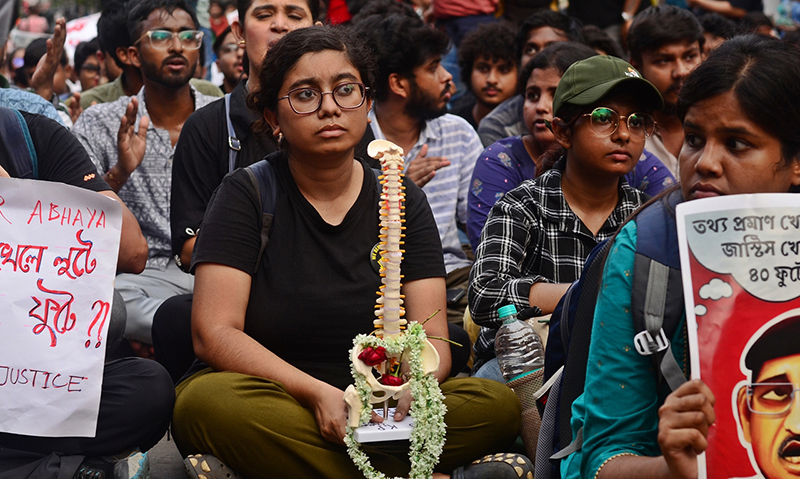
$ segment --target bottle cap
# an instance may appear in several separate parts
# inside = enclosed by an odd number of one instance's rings
[[[512,304],[508,305],[502,307],[498,309],[498,314],[501,319],[508,317],[514,318],[517,312],[516,307]]]

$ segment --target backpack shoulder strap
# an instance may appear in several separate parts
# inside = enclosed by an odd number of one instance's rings
[[[262,207],[261,243],[254,274],[256,274],[269,240],[269,236],[274,218],[275,205],[277,196],[275,172],[268,158],[266,158],[245,168],[258,194]]]
[[[241,148],[241,142],[237,139],[230,115],[231,111],[230,103],[231,99],[231,93],[224,94],[226,124],[227,126],[229,152],[228,156],[229,160],[229,165],[228,172],[230,173],[235,169],[237,156]]]
[[[579,280],[581,287],[578,298],[571,297],[571,301],[577,301],[574,317],[568,319],[572,324],[565,323],[563,314],[561,328],[568,328],[572,331],[563,346],[565,357],[564,371],[558,403],[558,419],[557,430],[559,443],[562,447],[572,442],[571,419],[571,404],[583,393],[585,382],[586,370],[593,326],[594,312],[599,292],[606,258],[613,242],[609,239],[597,246],[589,257]]]
[[[35,179],[39,179],[38,170],[38,158],[31,138],[30,133],[24,118],[19,111],[3,107],[0,107],[0,138],[8,150],[12,164],[17,172],[18,178]]]
[[[637,334],[633,342],[639,354],[652,356],[660,385],[663,378],[673,391],[687,380],[672,353],[669,338],[673,337],[683,315],[684,304],[674,207],[681,200],[679,192],[674,192],[663,201],[654,204],[639,214],[636,219],[638,236],[634,264],[632,298],[632,313]]]
[[[259,196],[262,208],[261,244],[254,274],[256,273],[261,261],[269,240],[269,236],[274,219],[275,210],[277,195],[277,185],[274,168],[270,161],[270,156],[245,168]],[[380,176],[382,174],[381,170],[370,168],[375,176],[379,194],[381,190]]]

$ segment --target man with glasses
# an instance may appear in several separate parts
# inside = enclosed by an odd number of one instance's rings
[[[800,477],[800,407],[796,404],[800,387],[800,316],[793,316],[776,323],[764,331],[743,354],[745,367],[750,371],[749,383],[733,392],[741,428],[740,439],[745,447],[749,449],[751,462],[755,470],[761,472],[755,477],[772,479]]]
[[[82,114],[73,130],[108,184],[116,191],[138,219],[149,246],[149,255],[145,271],[139,275],[117,275],[116,286],[125,300],[128,316],[126,335],[139,355],[151,357],[151,325],[156,308],[168,297],[193,291],[193,277],[182,272],[171,260],[169,217],[173,154],[183,125],[191,113],[216,99],[200,93],[189,84],[198,63],[198,52],[204,34],[198,30],[198,22],[193,10],[182,0],[144,0],[133,5],[128,17],[129,33],[135,44],[127,50],[132,63],[141,70],[144,85],[135,97],[126,97],[90,108]]]
[[[137,94],[143,85],[141,71],[131,63],[128,50],[136,39],[131,39],[126,24],[129,11],[129,0],[114,0],[107,3],[97,24],[99,49],[97,53],[98,60],[104,65],[109,81],[82,94],[80,103],[84,111],[95,104],[112,102],[123,96],[133,96]],[[193,78],[189,81],[201,94],[222,97],[222,91],[209,81]]]

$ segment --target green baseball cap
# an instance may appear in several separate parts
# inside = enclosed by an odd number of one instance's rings
[[[563,105],[568,104],[583,106],[591,105],[605,97],[611,90],[620,85],[625,84],[625,92],[633,95],[642,107],[659,111],[664,105],[662,96],[658,90],[653,84],[641,77],[640,73],[628,63],[616,57],[598,55],[574,63],[566,71],[560,80],[554,96],[553,105],[554,116],[558,116],[559,111]]]

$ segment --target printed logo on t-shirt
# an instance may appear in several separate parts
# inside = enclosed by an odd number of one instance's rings
[[[96,176],[95,172],[84,176],[83,181],[85,182],[95,178]]]
[[[374,271],[379,274],[381,270],[381,266],[380,262],[381,256],[380,257],[381,245],[379,241],[370,251],[370,263]]]

